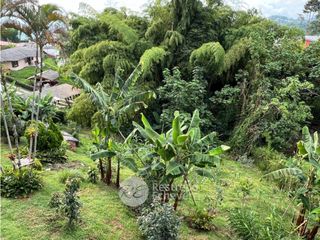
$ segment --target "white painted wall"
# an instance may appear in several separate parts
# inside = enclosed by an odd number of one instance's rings
[[[4,62],[0,64],[3,64],[4,68],[4,69],[8,69],[13,71],[20,70],[28,66],[35,66],[35,56],[34,59],[31,61],[31,65],[28,64],[28,62],[26,62],[26,59],[22,59],[18,61],[18,66],[16,67],[12,67],[12,63],[10,62]]]

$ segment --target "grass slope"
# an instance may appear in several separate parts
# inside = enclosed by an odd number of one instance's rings
[[[0,239],[87,239],[140,239],[136,218],[130,210],[119,201],[117,190],[113,187],[109,187],[102,183],[96,185],[86,182],[82,183],[80,193],[80,199],[83,205],[81,212],[82,222],[77,226],[76,230],[72,232],[65,228],[65,221],[56,218],[56,214],[47,206],[53,192],[64,190],[64,185],[58,180],[64,170],[43,171],[44,188],[40,191],[25,199],[1,199],[2,208],[1,217],[1,232]],[[275,185],[269,182],[260,181],[262,173],[254,167],[247,167],[231,160],[225,160],[219,173],[222,187],[223,203],[218,209],[216,220],[217,232],[202,232],[189,228],[185,222],[181,228],[181,239],[210,239],[214,240],[237,239],[228,225],[227,216],[229,209],[247,204],[263,218],[267,217],[272,209],[279,214],[284,215],[289,226],[294,210],[294,205],[283,192],[279,191]],[[81,135],[81,140],[85,144],[74,152],[68,151],[69,163],[80,163],[78,171],[85,175],[89,166],[96,166],[86,153],[89,148],[90,140],[85,135]],[[191,178],[194,185],[196,181],[200,185],[193,191],[198,207],[205,207],[205,197],[216,198],[216,183],[210,180],[193,176]],[[195,208],[190,197],[187,197],[179,207],[178,211],[179,215],[188,215]],[[254,185],[250,195],[244,199],[240,191],[240,183],[244,180],[248,180]],[[6,157],[8,152],[7,145],[1,143],[1,152],[2,166],[11,166]],[[122,180],[131,175],[130,170],[122,169]]]

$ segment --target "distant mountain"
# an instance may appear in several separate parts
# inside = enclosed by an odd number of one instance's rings
[[[277,15],[273,15],[268,18],[282,25],[288,26],[295,27],[299,28],[305,31],[306,31],[308,24],[309,23],[305,20],[289,18],[289,17]]]

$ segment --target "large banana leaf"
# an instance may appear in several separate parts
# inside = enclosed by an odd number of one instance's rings
[[[135,172],[139,171],[138,170],[138,167],[134,159],[133,158],[129,158],[127,157],[122,159],[121,160],[122,164],[130,169]]]
[[[85,80],[81,78],[77,75],[75,73],[71,73],[70,77],[77,87],[79,87],[83,89],[85,93],[88,93],[95,104],[99,106],[101,108],[107,107],[105,103],[109,100],[108,99],[107,95],[103,94],[100,87],[99,86],[99,90],[98,90],[93,87]]]
[[[108,157],[112,157],[116,155],[116,153],[112,151],[108,150],[103,150],[96,153],[90,155],[92,156],[90,156],[92,160],[94,160]]]
[[[195,171],[198,175],[204,177],[212,179],[214,178],[214,174],[213,176],[212,173],[209,171],[203,168],[196,168]]]
[[[183,171],[183,166],[181,164],[174,160],[173,160],[169,161],[169,162],[167,166],[167,170],[166,174],[168,175],[172,175],[175,176],[180,175]]]
[[[221,154],[230,149],[230,147],[225,145],[222,145],[209,151],[209,155],[212,156],[217,156]]]
[[[175,116],[172,123],[172,134],[173,142],[176,144],[178,144],[178,138],[181,134],[180,121],[179,113],[177,110],[174,114]]]
[[[267,174],[262,177],[272,179],[274,180],[283,179],[283,178],[286,179],[290,177],[297,177],[300,179],[306,178],[305,177],[301,169],[297,168],[283,168],[285,169],[280,169]]]

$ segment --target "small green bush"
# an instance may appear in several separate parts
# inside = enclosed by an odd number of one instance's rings
[[[207,209],[202,209],[198,208],[190,217],[189,226],[195,229],[206,231],[209,231],[215,229],[215,227],[213,223],[214,217]]]
[[[50,208],[53,208],[57,210],[58,212],[63,205],[63,197],[64,197],[62,193],[56,192],[57,193],[53,193],[53,195],[51,197],[49,204],[48,204]]]
[[[258,214],[247,207],[242,208],[236,208],[231,210],[228,217],[229,223],[233,230],[241,239],[246,240],[268,239],[277,240],[283,240],[285,239],[290,240],[295,239],[295,236],[292,235],[292,229],[288,229],[288,225],[279,214],[275,213],[273,209],[268,217],[264,219],[259,218]]]
[[[63,137],[58,126],[51,121],[50,122],[47,128],[44,123],[38,121],[38,124],[34,123],[31,123],[26,130],[25,135],[28,139],[32,136],[34,136],[38,131],[38,136],[37,147],[38,151],[46,151],[60,148],[61,144],[63,140]]]
[[[175,212],[173,208],[168,204],[162,204],[156,201],[149,206],[143,209],[141,215],[138,219],[139,228],[141,232],[145,239],[150,240],[173,240],[178,239],[178,234],[180,223],[180,221]]]
[[[250,179],[245,179],[247,180],[240,180],[240,184],[239,188],[243,196],[243,198],[244,198],[250,195],[252,190],[253,190],[254,187],[251,181],[248,180]]]
[[[40,177],[38,173],[35,171],[31,169],[27,168],[24,168],[20,170],[6,170],[2,173],[0,177],[1,187],[1,196],[9,198],[15,198],[23,196],[27,196],[32,193],[42,188],[42,182]]]
[[[84,181],[85,179],[83,175],[80,171],[73,169],[67,170],[69,169],[64,169],[66,170],[61,171],[58,176],[59,182],[64,184],[68,181],[66,180],[75,179],[73,178],[79,179],[80,182]]]
[[[92,183],[96,184],[98,180],[98,174],[97,169],[93,168],[91,168],[89,169],[87,175],[88,173],[88,180]]]
[[[66,155],[66,151],[69,145],[63,141],[63,137],[57,125],[50,121],[48,128],[44,123],[40,122],[36,123],[30,123],[25,132],[25,136],[30,140],[30,137],[34,137],[38,129],[37,152],[36,157],[42,161],[40,162],[47,163],[63,163],[67,161]]]
[[[81,204],[77,195],[77,193],[80,187],[80,182],[79,178],[71,178],[73,179],[69,179],[66,183],[66,188],[64,192],[65,201],[64,204],[64,213],[65,215],[68,219],[68,224],[69,226],[73,226],[74,222],[78,222],[80,215],[80,210]]]
[[[44,169],[43,168],[42,164],[40,160],[36,158],[36,160],[35,158],[32,165],[32,169],[40,171]]]
[[[67,160],[66,152],[67,148],[68,147],[63,144],[60,147],[60,148],[48,150],[46,151],[40,151],[36,153],[36,157],[40,159],[42,163],[48,163],[52,164],[59,163],[65,163]]]
[[[77,194],[77,193],[80,187],[80,182],[79,178],[72,178],[67,180],[66,185],[65,192],[64,190],[63,194],[58,192],[53,194],[48,205],[56,210],[56,212],[62,215],[67,218],[68,218],[68,225],[69,227],[73,227],[75,222],[78,222],[80,218],[80,213],[81,203]]]
[[[259,148],[255,148],[252,152],[252,157],[254,158],[254,162],[257,167],[262,171],[265,172],[269,172],[277,170],[285,167],[286,157],[281,153],[275,150],[269,149],[265,147],[261,147]]]

